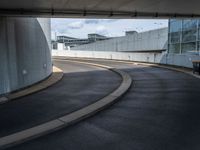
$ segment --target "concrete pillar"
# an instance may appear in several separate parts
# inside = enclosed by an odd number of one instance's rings
[[[50,75],[52,71],[51,53],[50,40],[50,19],[25,18],[19,18],[1,17],[0,20],[0,95],[14,91],[24,87],[29,86],[44,79]]]

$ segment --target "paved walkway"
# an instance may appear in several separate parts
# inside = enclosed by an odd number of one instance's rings
[[[134,82],[133,86],[123,98],[109,109],[103,111],[97,115],[76,125],[34,140],[12,148],[14,150],[41,150],[45,149],[52,150],[61,150],[65,149],[70,150],[112,150],[191,150],[200,150],[200,145],[199,141],[200,137],[200,80],[191,76],[186,74],[165,69],[135,65],[109,61],[89,61],[92,62],[99,63],[117,67],[127,72],[132,75]]]
[[[97,67],[71,62],[61,62],[63,61],[56,62],[55,60],[54,65],[61,68],[65,72],[63,79],[56,84],[49,88],[45,90],[39,92],[2,105],[0,105],[0,137],[1,137],[32,127],[51,120],[69,113],[79,109],[92,103],[102,98],[107,95],[114,90],[119,86],[121,82],[121,78],[116,74],[108,70]]]

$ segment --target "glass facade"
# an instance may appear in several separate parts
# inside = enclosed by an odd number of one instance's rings
[[[200,20],[194,19],[183,19],[185,20],[177,19],[170,19],[169,22],[169,32],[168,36],[169,40],[168,45],[168,52],[171,53],[177,53],[175,54],[198,52],[200,49]]]

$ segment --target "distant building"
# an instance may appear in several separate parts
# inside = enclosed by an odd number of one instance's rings
[[[89,42],[89,40],[87,39],[81,39],[65,36],[57,36],[57,38],[56,42],[61,43],[65,43],[63,44],[67,47],[69,47],[67,46],[72,47],[84,44],[88,44]]]
[[[108,39],[108,37],[101,35],[97,34],[93,33],[95,34],[88,34],[88,39],[90,42],[94,42],[102,40],[104,40]]]
[[[108,37],[102,35],[96,34],[88,34],[88,38],[86,39],[82,39],[66,36],[59,36],[55,37],[58,38],[54,41],[52,41],[52,48],[54,49],[58,49],[58,43],[62,43],[63,45],[63,49],[70,49],[68,48],[78,46],[80,45],[92,43],[97,41],[109,39]]]
[[[60,43],[64,43],[70,40],[76,40],[78,38],[75,38],[67,36],[57,36],[56,39],[56,41]]]

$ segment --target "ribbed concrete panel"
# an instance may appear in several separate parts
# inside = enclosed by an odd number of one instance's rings
[[[117,52],[130,51],[149,51],[162,50],[166,50],[167,48],[168,33],[168,29],[166,28],[162,28],[164,29],[160,29],[144,32],[140,33],[136,33],[129,35],[121,37],[114,38],[109,40],[98,41],[94,43],[82,45],[71,48],[72,50],[76,50],[103,51],[113,51]]]
[[[7,93],[28,86],[41,80],[49,76],[52,70],[51,56],[50,47],[50,19],[22,18],[1,18],[0,29],[1,30],[0,35],[0,43],[1,41],[0,50],[0,58],[1,56],[0,63],[4,65],[0,65],[1,72],[0,73],[0,94]]]

